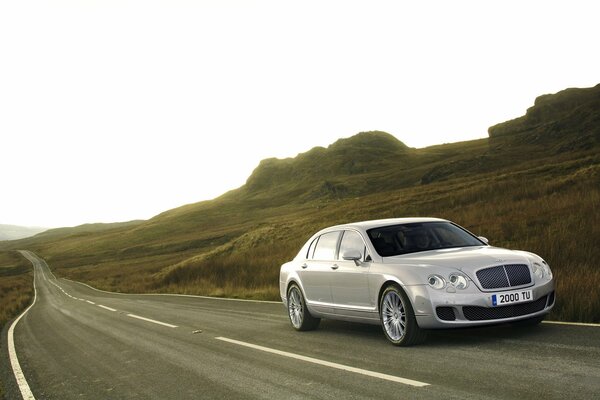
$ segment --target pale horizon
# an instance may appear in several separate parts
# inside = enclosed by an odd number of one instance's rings
[[[523,115],[536,97],[574,87],[592,87],[600,82],[600,56],[596,50],[600,29],[596,21],[600,7],[592,2],[485,2],[467,1],[422,3],[378,1],[368,3],[345,1],[288,3],[276,1],[96,1],[50,1],[0,3],[0,154],[3,188],[0,200],[0,224],[49,228],[148,219],[166,210],[216,197],[243,184],[263,158],[287,158],[365,131],[385,131],[412,148],[486,138],[488,127]]]

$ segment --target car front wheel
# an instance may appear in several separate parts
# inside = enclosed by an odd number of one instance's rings
[[[413,309],[408,298],[402,289],[395,285],[390,285],[383,291],[380,301],[380,318],[384,333],[389,341],[398,346],[409,346],[423,342],[426,337],[426,333],[417,325]]]
[[[306,307],[306,304],[301,290],[296,284],[292,284],[288,290],[287,302],[288,314],[292,326],[297,330],[302,331],[313,330],[319,325],[320,319],[312,316]]]

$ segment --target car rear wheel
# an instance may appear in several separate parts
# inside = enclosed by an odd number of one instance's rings
[[[296,284],[292,284],[288,290],[287,302],[289,319],[293,327],[297,330],[302,331],[313,330],[319,325],[320,319],[312,316],[306,307],[306,304],[301,290]]]
[[[380,318],[384,333],[389,341],[398,346],[409,346],[423,342],[426,337],[426,333],[417,325],[413,309],[408,298],[402,289],[395,285],[390,285],[383,291],[380,301]]]

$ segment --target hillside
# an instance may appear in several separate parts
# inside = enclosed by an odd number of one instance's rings
[[[552,95],[544,95],[537,98],[533,106],[527,110],[525,115],[516,119],[495,125],[489,128],[489,133],[492,143],[499,145],[506,143],[518,144],[535,143],[546,143],[550,145],[548,150],[557,153],[568,151],[589,149],[599,145],[600,140],[600,84],[592,88],[570,88]]]
[[[366,193],[381,186],[381,173],[394,168],[406,169],[410,167],[415,152],[388,133],[375,131],[360,133],[348,139],[340,139],[327,148],[317,147],[294,158],[263,160],[248,179],[241,191],[246,199],[266,198],[273,199],[274,191],[286,204],[292,199],[296,201],[303,201],[321,198],[337,198]]]
[[[213,200],[188,205],[165,212],[151,219],[96,229],[77,228],[54,231],[19,241],[0,244],[0,249],[28,248],[42,255],[59,275],[87,282],[103,289],[134,292],[172,292],[277,299],[277,277],[280,264],[294,256],[300,246],[312,232],[324,226],[354,220],[409,216],[436,216],[453,220],[474,232],[488,237],[494,245],[538,251],[553,267],[558,280],[559,303],[553,318],[587,321],[600,319],[600,273],[593,263],[599,256],[600,221],[597,211],[600,201],[600,158],[598,132],[600,125],[599,86],[588,89],[572,89],[539,97],[523,117],[490,127],[490,138],[418,149],[410,148],[385,132],[365,132],[337,141],[326,148],[316,147],[293,158],[262,160],[244,185]]]

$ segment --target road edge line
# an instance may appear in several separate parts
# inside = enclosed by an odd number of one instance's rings
[[[112,294],[134,296],[167,296],[182,297],[199,298],[217,300],[229,301],[250,302],[256,303],[279,304],[284,304],[280,301],[259,300],[247,299],[242,299],[222,297],[207,296],[197,295],[193,295],[170,293],[129,293],[115,292],[98,289],[88,284],[66,278],[58,278],[67,281],[85,286],[93,290],[105,293]]]
[[[37,300],[37,290],[35,282],[35,278],[36,274],[35,270],[35,266],[30,254],[26,251],[19,250],[22,256],[26,258],[30,263],[31,261],[34,277],[33,281],[34,295],[34,300],[13,322],[10,327],[7,334],[9,362],[10,361],[14,376],[18,387],[24,400],[36,400],[25,377],[17,357],[16,348],[14,342],[14,330],[21,318],[33,307]]]
[[[596,323],[592,323],[572,322],[552,321],[547,321],[545,320],[541,322],[547,324],[563,325],[572,326],[593,327],[600,327],[600,324]]]

